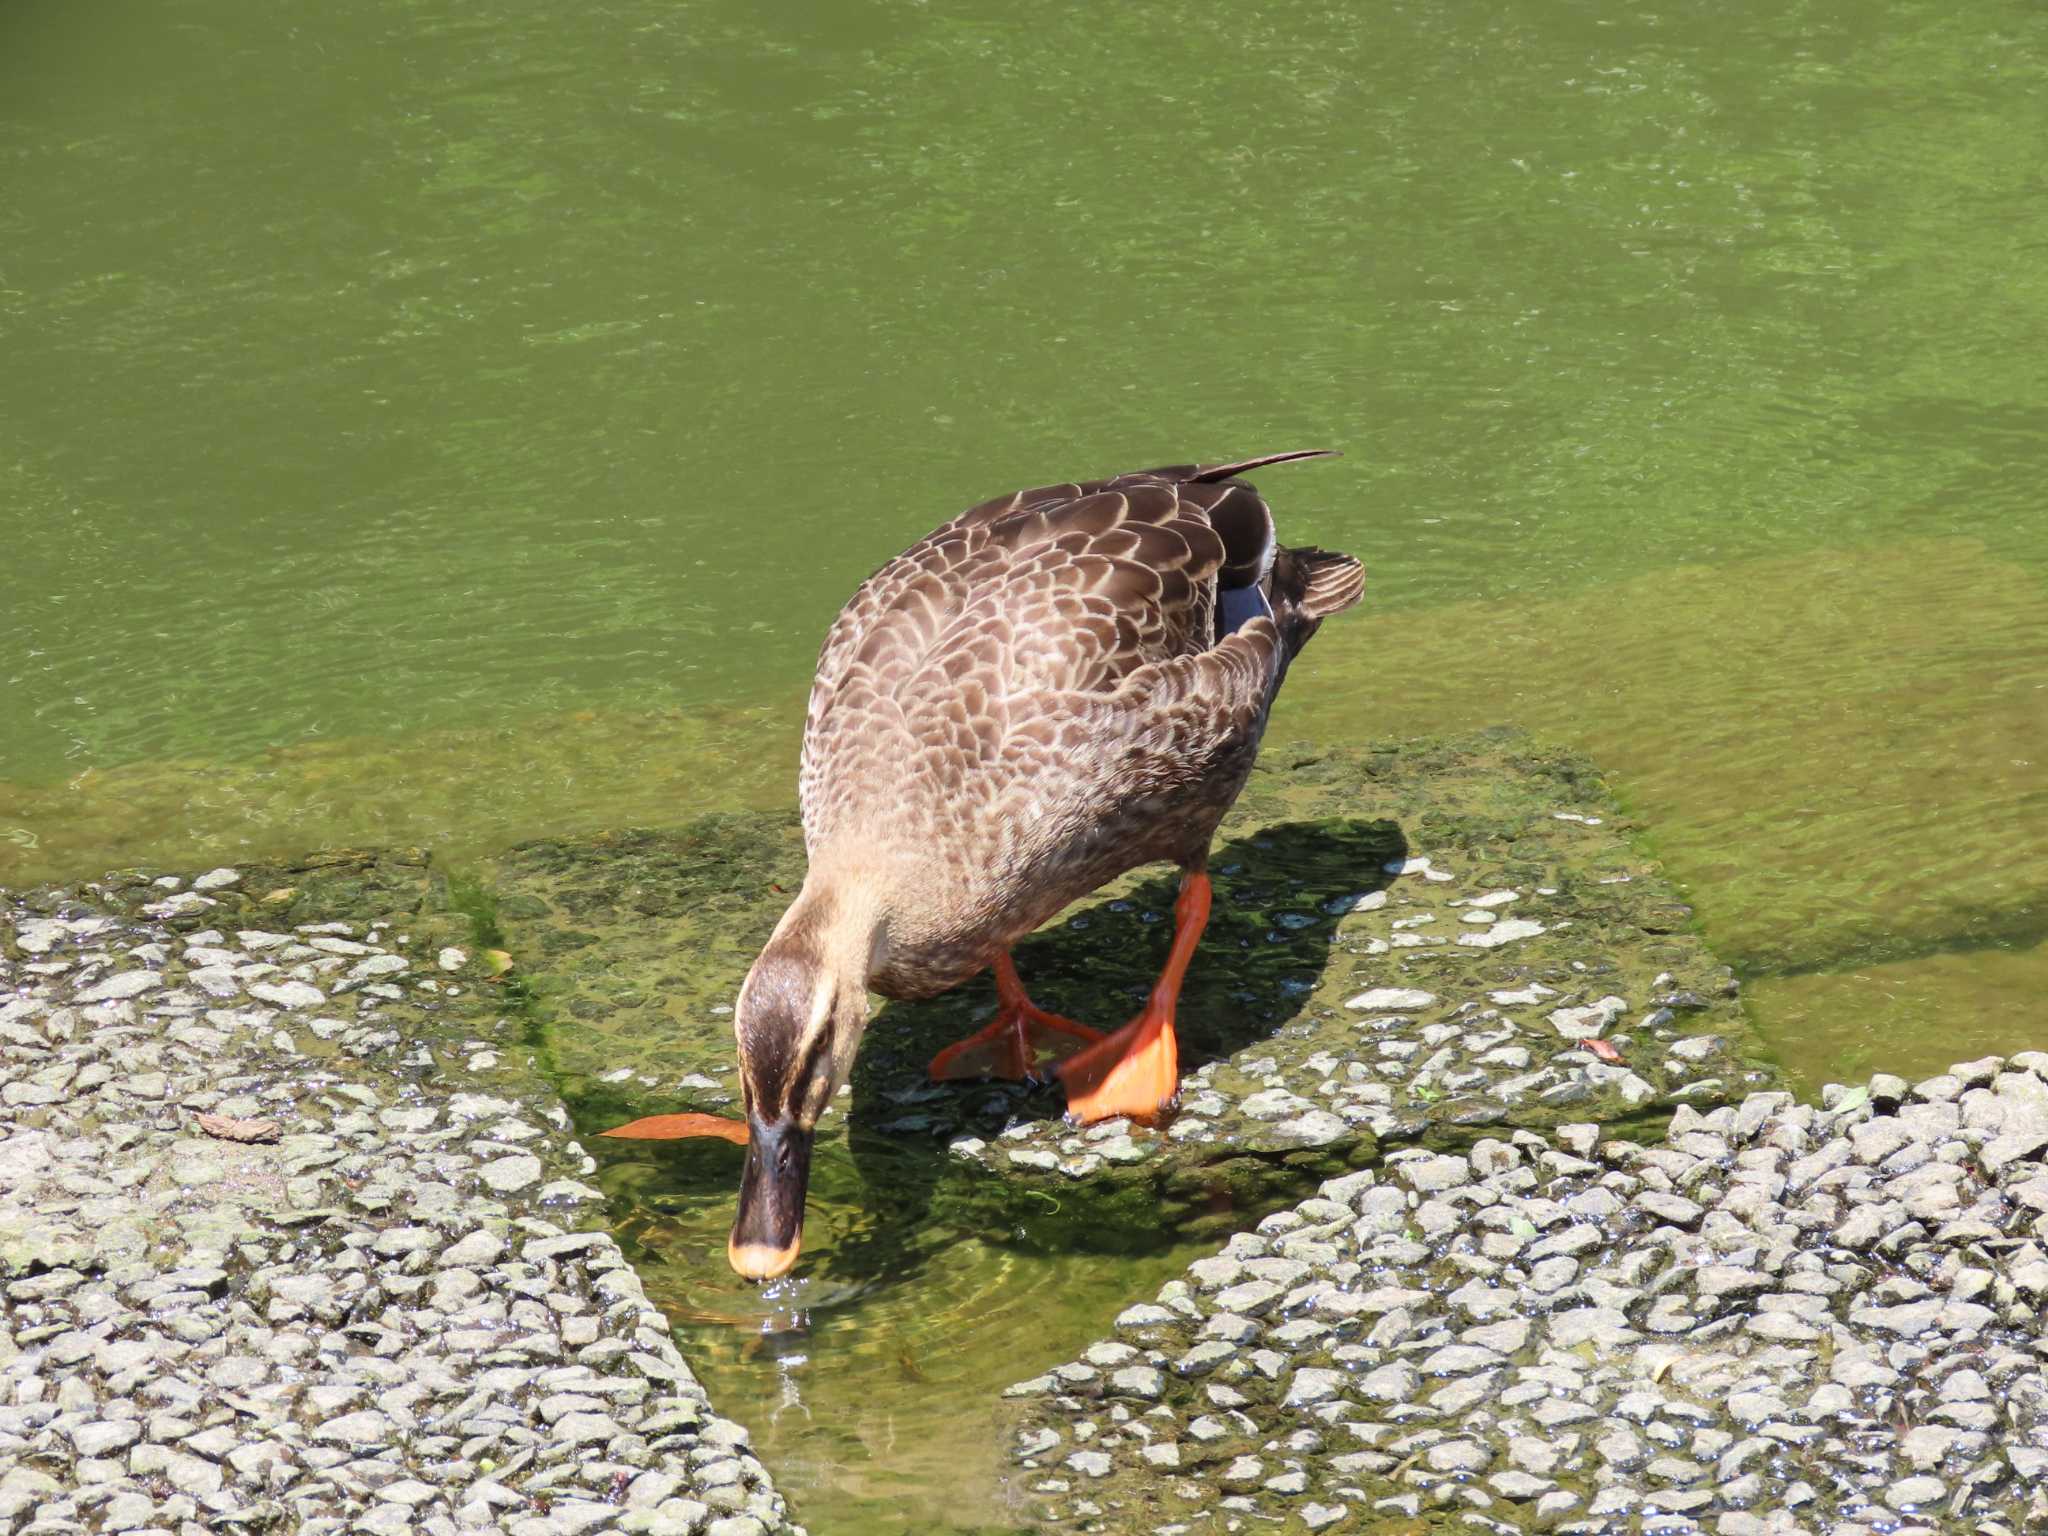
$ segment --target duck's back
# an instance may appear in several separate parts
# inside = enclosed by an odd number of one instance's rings
[[[1005,925],[1028,927],[1126,867],[1177,854],[1194,837],[1206,844],[1214,819],[1238,791],[1284,666],[1324,616],[1356,601],[1362,573],[1350,558],[1278,547],[1267,504],[1227,466],[1205,471],[1191,465],[1029,490],[983,503],[945,524],[873,575],[845,606],[822,648],[804,739],[800,797],[811,856],[856,848],[874,878],[919,892],[934,934]]]

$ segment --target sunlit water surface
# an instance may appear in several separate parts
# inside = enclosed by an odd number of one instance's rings
[[[2047,203],[2033,146],[2048,141],[2048,16],[2031,3],[1737,5],[1683,11],[1599,3],[1340,7],[642,4],[542,8],[371,0],[308,12],[190,0],[84,8],[29,0],[0,15],[0,882],[352,841],[426,842],[457,863],[513,838],[787,802],[809,660],[837,604],[868,569],[958,506],[1011,486],[1156,462],[1332,444],[1349,456],[1263,476],[1289,537],[1357,551],[1372,572],[1366,608],[1323,631],[1275,720],[1278,735],[1392,735],[1510,721],[1587,750],[1609,771],[1747,988],[1773,1049],[1807,1081],[2038,1045],[2048,977]],[[765,1336],[746,1296],[690,1329],[720,1399],[758,1422],[792,1496],[821,1530],[893,1530],[891,1508],[982,1452],[965,1404],[1073,1349],[1182,1251],[1111,1260],[906,1228],[902,1274],[813,1309],[810,1333]],[[692,1294],[716,1291],[713,1241],[731,1170],[703,1162],[701,1202],[662,1238]]]

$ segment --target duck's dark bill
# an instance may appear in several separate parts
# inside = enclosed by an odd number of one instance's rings
[[[746,1278],[764,1282],[792,1269],[799,1254],[812,1148],[812,1133],[791,1122],[772,1124],[755,1121],[751,1131],[728,1254],[733,1269]]]

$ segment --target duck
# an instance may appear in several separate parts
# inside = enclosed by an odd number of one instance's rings
[[[1244,474],[1275,464],[1335,455],[1312,449],[1210,465],[1186,464],[1016,491],[961,512],[876,571],[848,601],[825,637],[810,692],[798,774],[807,876],[743,981],[734,1012],[747,1146],[727,1258],[740,1277],[764,1282],[789,1272],[799,1256],[815,1125],[849,1076],[868,1021],[869,998],[926,999],[992,969],[998,1003],[992,1022],[931,1060],[932,1079],[1052,1077],[1064,1088],[1070,1121],[1158,1120],[1178,1093],[1177,1001],[1213,901],[1206,859],[1217,827],[1244,786],[1287,669],[1323,622],[1361,599],[1365,570],[1348,554],[1278,543],[1270,507]],[[1142,1009],[1107,1032],[1039,1009],[1010,958],[1014,945],[1072,903],[1130,869],[1164,861],[1181,870],[1170,951]]]

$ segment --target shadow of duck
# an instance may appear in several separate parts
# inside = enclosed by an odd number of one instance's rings
[[[1243,1224],[1245,1202],[1298,1198],[1305,1177],[1281,1171],[1265,1191],[1192,1182],[1174,1193],[1144,1181],[1083,1178],[1051,1191],[966,1168],[947,1149],[960,1136],[992,1139],[1012,1125],[1060,1119],[1065,1105],[1058,1088],[1004,1083],[931,1083],[924,1068],[936,1048],[974,1029],[995,1006],[993,982],[986,976],[936,1000],[887,1005],[876,1018],[854,1070],[845,1148],[855,1188],[835,1191],[858,1199],[866,1218],[842,1234],[833,1267],[843,1273],[900,1271],[907,1251],[903,1229],[933,1222],[992,1241],[1144,1253],[1187,1236],[1190,1222]],[[1218,898],[1183,994],[1178,1021],[1184,1073],[1246,1053],[1288,1028],[1310,1004],[1329,961],[1340,919],[1358,899],[1386,886],[1385,864],[1407,856],[1409,841],[1393,821],[1337,819],[1272,824],[1217,846],[1210,864]],[[1123,881],[1017,947],[1018,968],[1042,1006],[1105,1028],[1141,1006],[1171,933],[1176,880],[1170,871]]]

